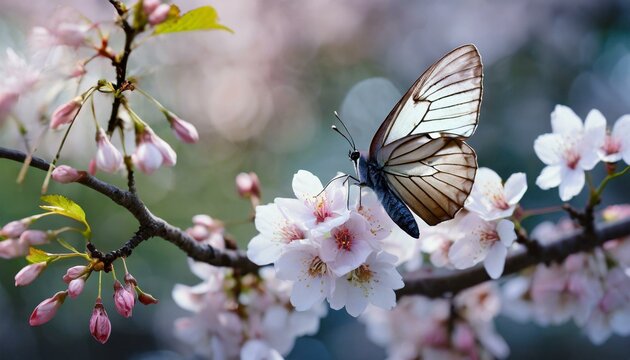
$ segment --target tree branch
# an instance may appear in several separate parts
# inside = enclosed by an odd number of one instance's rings
[[[584,231],[578,231],[568,235],[551,244],[539,247],[535,253],[524,251],[509,256],[506,260],[503,276],[515,273],[534,265],[543,263],[547,264],[561,262],[572,254],[591,250],[611,240],[621,238],[630,235],[630,218],[597,226],[592,234]],[[405,287],[397,291],[397,297],[409,295],[421,295],[434,298],[456,293],[467,288],[480,284],[490,279],[482,265],[462,271],[451,271],[443,274],[409,273],[404,276]]]
[[[164,220],[152,214],[136,194],[122,189],[102,181],[95,177],[83,172],[81,177],[77,182],[104,195],[120,206],[128,210],[139,222],[140,230],[129,242],[119,249],[98,257],[110,263],[120,256],[128,256],[134,248],[144,241],[155,236],[160,237],[174,244],[195,260],[207,263],[214,266],[229,267],[241,269],[243,273],[256,271],[259,266],[251,262],[243,251],[217,249],[205,244],[200,244],[184,231],[170,224]],[[22,163],[27,156],[23,152],[0,147],[0,158],[10,159]],[[41,158],[33,157],[29,166],[45,171],[49,169],[50,164]]]
[[[119,257],[129,256],[134,248],[151,237],[160,237],[174,244],[194,260],[217,266],[234,268],[244,273],[256,271],[259,266],[251,262],[243,251],[233,250],[221,250],[198,242],[185,232],[151,213],[135,193],[123,190],[85,173],[78,182],[106,196],[129,211],[139,222],[141,229],[122,247],[107,254],[96,253],[107,265]],[[593,232],[581,231],[568,235],[549,245],[536,247],[535,251],[522,251],[510,256],[506,260],[504,275],[512,274],[534,265],[543,263],[548,264],[562,261],[571,254],[591,250],[608,241],[630,235],[630,218],[617,222],[596,226]],[[440,297],[449,295],[490,280],[485,270],[481,265],[467,270],[428,274],[419,272],[404,275],[405,287],[397,291],[397,297],[409,295],[421,295],[429,297]],[[0,158],[23,162],[26,155],[20,151],[0,147]],[[50,164],[41,158],[33,157],[30,166],[47,171]]]

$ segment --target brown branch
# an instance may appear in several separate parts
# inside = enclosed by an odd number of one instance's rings
[[[548,264],[562,261],[572,254],[591,250],[610,240],[621,238],[630,235],[630,218],[615,222],[597,226],[592,234],[582,231],[578,231],[568,235],[549,245],[539,247],[535,255],[530,252],[522,251],[507,258],[503,276],[515,273],[534,265],[544,263]],[[404,278],[405,287],[397,291],[397,297],[416,294],[434,298],[453,294],[465,289],[484,282],[490,279],[482,265],[470,269],[461,271],[454,271],[442,274],[426,274],[414,273],[406,274]]]
[[[251,262],[243,251],[217,249],[205,244],[200,244],[184,231],[170,224],[164,220],[152,214],[136,194],[107,183],[84,172],[82,176],[77,182],[102,194],[130,212],[140,224],[140,230],[129,242],[122,247],[107,254],[101,254],[100,258],[110,263],[120,256],[129,256],[132,250],[142,242],[152,237],[160,237],[170,242],[178,247],[193,259],[216,266],[238,268],[244,273],[258,270],[258,265]],[[26,156],[23,152],[0,147],[0,158],[23,162]],[[30,166],[44,171],[48,170],[50,164],[41,158],[33,157]]]
[[[129,211],[140,223],[140,230],[122,247],[107,254],[98,255],[107,265],[119,257],[128,257],[135,247],[151,237],[160,237],[174,244],[195,260],[217,266],[234,268],[244,273],[256,271],[259,267],[250,261],[243,251],[217,249],[205,244],[200,244],[185,232],[151,213],[136,194],[106,183],[86,173],[78,182],[106,196]],[[607,241],[630,235],[630,218],[618,222],[600,225],[592,232],[579,231],[564,237],[553,244],[536,246],[534,251],[524,251],[510,256],[506,261],[504,275],[513,274],[535,264],[560,262],[573,253],[592,250]],[[485,270],[481,265],[467,270],[428,274],[424,273],[409,273],[404,276],[405,287],[397,291],[397,297],[409,295],[423,295],[429,297],[441,297],[456,293],[462,290],[490,280]],[[23,162],[26,155],[19,151],[0,147],[0,158]],[[30,166],[47,171],[50,165],[45,160],[35,157],[31,161]]]

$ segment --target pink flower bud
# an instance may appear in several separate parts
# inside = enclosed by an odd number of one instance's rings
[[[26,245],[31,246],[36,246],[45,244],[49,243],[50,237],[49,233],[44,231],[38,230],[25,230],[20,236],[19,240]]]
[[[65,184],[75,182],[81,178],[81,172],[69,166],[65,165],[61,165],[57,167],[52,171],[52,179],[60,183]]]
[[[88,267],[79,265],[80,266],[75,266],[68,269],[66,273],[63,277],[63,281],[66,283],[70,283],[73,280],[77,279],[82,276],[87,272],[87,268]]]
[[[88,173],[92,175],[95,175],[97,171],[97,166],[96,161],[95,159],[91,159],[88,165]]]
[[[55,294],[54,296],[43,301],[36,307],[30,317],[29,322],[30,326],[38,326],[43,324],[51,320],[55,315],[58,309],[63,303],[67,295],[67,291],[63,291]]]
[[[43,271],[47,266],[47,262],[41,262],[37,263],[31,264],[23,268],[16,274],[15,279],[15,286],[24,286],[28,285],[34,281]]]
[[[8,239],[6,240],[0,241],[0,258],[7,259],[11,259],[28,255],[29,247],[27,242],[21,241],[17,239]]]
[[[0,231],[0,235],[9,238],[17,238],[27,229],[30,224],[30,221],[24,220],[15,220],[17,221],[12,221],[3,226]]]
[[[252,172],[248,173],[241,173],[237,175],[236,180],[236,184],[237,190],[240,196],[246,198],[255,197],[260,198],[260,183],[258,178],[256,174]]]
[[[199,139],[199,135],[197,130],[194,125],[179,118],[173,114],[169,113],[167,117],[170,123],[172,129],[176,137],[181,141],[187,143],[196,143]]]
[[[104,345],[107,342],[111,333],[111,324],[106,311],[102,303],[101,298],[97,298],[89,324],[90,332],[95,339]]]
[[[151,174],[161,166],[163,162],[163,156],[159,149],[150,141],[141,141],[137,147],[133,159],[135,164],[138,169],[147,174]]]
[[[104,130],[101,127],[97,136],[97,143],[96,164],[97,168],[107,172],[111,173],[115,172],[119,170],[123,163],[123,159],[121,154],[116,148],[110,141]]]
[[[132,312],[135,302],[135,297],[133,293],[127,290],[117,279],[114,284],[114,289],[115,291],[113,296],[116,310],[123,317],[127,318],[132,316]]]
[[[146,15],[150,14],[155,11],[157,7],[161,4],[160,0],[143,0],[143,9]]]
[[[150,24],[155,26],[165,21],[168,17],[170,10],[170,6],[167,4],[160,4],[155,10],[151,12],[148,18]]]
[[[138,284],[136,279],[129,273],[127,273],[126,275],[125,273],[124,281],[127,287],[131,288],[130,292],[131,291],[132,291],[134,287]]]
[[[151,140],[161,153],[163,157],[163,164],[167,166],[174,166],[177,161],[177,154],[168,143],[161,138],[156,135],[151,131],[150,132]]]
[[[58,129],[60,126],[68,124],[72,122],[78,113],[82,105],[83,100],[81,96],[77,96],[69,102],[61,105],[53,112],[50,124],[50,128],[54,130]]]
[[[138,294],[138,301],[145,305],[157,304],[159,301],[150,294],[143,292],[138,289],[137,288]]]
[[[86,281],[85,277],[81,277],[70,281],[68,285],[68,295],[72,298],[74,299],[78,297],[82,292],[85,286]]]

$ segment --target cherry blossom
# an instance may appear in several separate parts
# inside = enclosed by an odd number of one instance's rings
[[[402,288],[404,285],[401,275],[397,272],[395,267],[396,256],[383,252],[377,254],[372,253],[365,262],[344,276],[337,278],[334,290],[328,299],[332,309],[339,309],[345,306],[347,312],[351,315],[357,317],[363,312],[369,303],[386,310],[391,309],[396,305],[396,297],[394,290]]]
[[[57,293],[53,296],[41,302],[34,310],[30,317],[29,322],[30,326],[38,326],[43,324],[51,320],[55,316],[57,311],[64,301],[67,296],[67,291],[63,291]]]
[[[613,163],[623,159],[623,161],[630,165],[630,137],[627,136],[630,132],[630,115],[622,115],[615,123],[611,131],[607,131],[604,135],[605,137],[602,144],[597,152],[600,159],[605,162]],[[600,126],[606,127],[606,120],[602,117],[598,119]]]
[[[469,268],[482,261],[487,272],[491,278],[496,279],[500,277],[503,271],[506,257],[509,249],[516,238],[514,230],[514,224],[507,220],[492,221],[490,222],[485,221],[475,213],[470,213],[460,221],[460,225],[462,229],[467,229],[467,233],[452,245],[449,251],[449,258],[455,268],[460,269]]]
[[[122,155],[110,141],[108,136],[102,128],[99,128],[97,135],[97,151],[95,159],[95,164],[98,169],[112,173],[118,171],[121,167],[123,163]]]
[[[422,243],[422,251],[429,254],[430,261],[433,266],[441,268],[454,268],[450,260],[448,254],[453,243],[464,237],[466,231],[460,227],[459,223],[466,215],[467,211],[460,211],[454,218],[423,230],[420,234],[420,239]]]
[[[295,282],[291,294],[291,304],[299,311],[307,310],[311,308],[322,301],[332,293],[335,285],[335,276],[327,263],[323,261],[319,247],[311,243],[292,243],[289,248],[275,263],[278,278]]]
[[[15,279],[15,286],[25,286],[31,283],[45,270],[47,266],[47,262],[39,262],[27,266],[23,268],[16,274]]]
[[[286,246],[294,241],[300,241],[306,239],[308,231],[301,223],[296,220],[291,219],[288,214],[275,204],[256,206],[255,226],[260,233],[249,242],[247,252],[249,258],[258,265],[265,265],[275,262],[285,250]]]
[[[292,185],[294,193],[297,199],[292,199],[276,198],[275,203],[287,213],[302,223],[306,227],[313,230],[316,229],[321,232],[325,232],[330,230],[334,227],[344,223],[348,218],[350,214],[347,204],[347,193],[341,179],[333,181],[324,189],[321,182],[318,178],[308,171],[300,170],[294,176]]]
[[[109,319],[106,311],[104,307],[100,298],[97,298],[89,323],[90,332],[94,338],[94,339],[103,344],[107,342],[111,333],[111,323]]]
[[[369,231],[369,226],[367,220],[357,213],[352,213],[346,222],[334,228],[322,235],[316,235],[317,241],[321,244],[321,248],[320,252],[322,260],[327,263],[330,268],[335,275],[341,276],[358,267],[364,262],[373,250],[370,239],[374,236]]]
[[[558,104],[551,115],[552,129],[553,133],[541,135],[537,138],[534,144],[534,150],[541,161],[547,165],[538,177],[535,183],[544,190],[559,186],[559,193],[562,201],[567,201],[579,193],[585,184],[585,171],[591,170],[599,160],[598,149],[604,144],[605,120],[599,110],[591,110],[583,124],[579,117],[569,108]]]
[[[487,221],[510,217],[513,213],[518,203],[527,189],[526,175],[523,173],[516,173],[511,175],[503,185],[499,176],[491,169],[482,167],[478,169],[475,177],[475,181],[470,195],[467,200],[465,206],[467,210],[477,213],[483,219]]]

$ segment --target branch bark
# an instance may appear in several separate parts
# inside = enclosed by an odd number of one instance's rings
[[[251,262],[243,251],[217,249],[205,244],[201,244],[196,241],[183,230],[152,214],[135,193],[124,190],[85,173],[79,183],[106,196],[132,214],[140,224],[140,229],[133,238],[119,249],[107,254],[101,254],[103,258],[108,258],[112,261],[121,256],[129,256],[135,247],[152,237],[159,237],[174,244],[194,260],[217,266],[234,268],[244,273],[256,271],[259,266]],[[591,232],[582,230],[566,236],[549,245],[537,247],[511,255],[506,260],[504,275],[512,274],[531,266],[542,263],[547,264],[562,261],[571,254],[592,250],[608,241],[630,235],[630,218],[613,223],[601,224]],[[465,289],[490,280],[485,270],[481,265],[467,270],[428,274],[417,272],[404,275],[405,287],[397,291],[397,296],[418,295],[433,297],[449,296]],[[26,156],[23,152],[0,147],[0,158],[23,162]],[[29,166],[47,171],[50,165],[47,161],[34,157]]]

